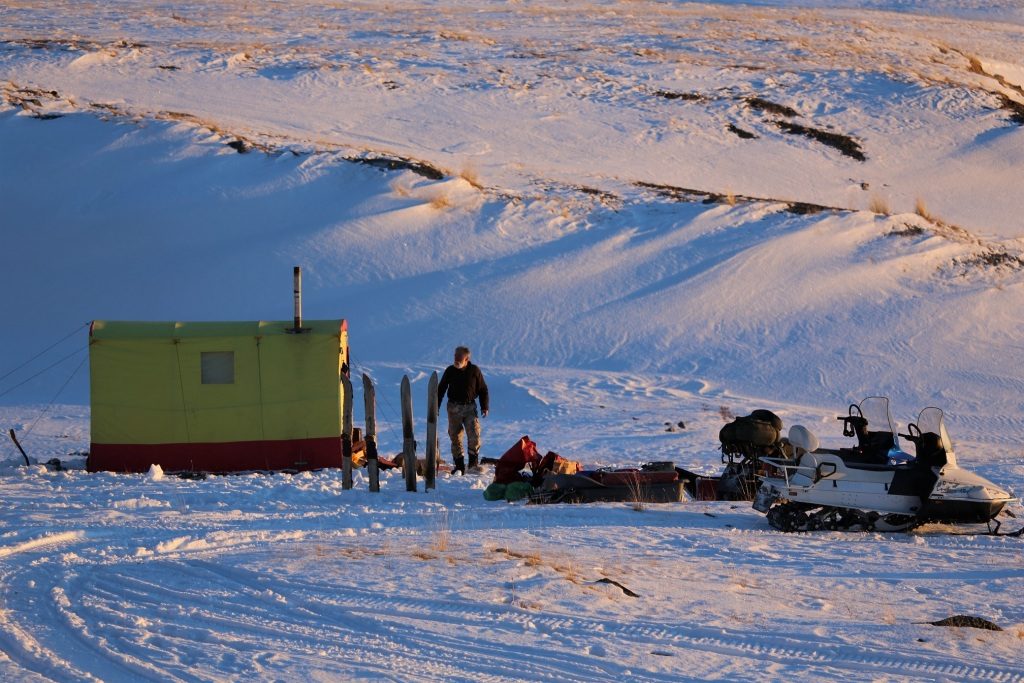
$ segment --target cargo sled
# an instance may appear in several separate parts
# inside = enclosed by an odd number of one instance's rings
[[[530,503],[576,503],[611,502],[664,503],[684,501],[684,489],[687,482],[670,461],[644,464],[639,468],[586,470],[575,474],[548,474],[534,494],[530,496]]]

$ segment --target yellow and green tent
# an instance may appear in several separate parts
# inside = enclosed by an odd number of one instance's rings
[[[157,463],[166,471],[230,472],[252,470],[304,470],[340,466],[343,398],[339,375],[348,372],[348,333],[345,319],[302,321],[302,329],[296,333],[293,321],[221,322],[155,322],[93,321],[90,332],[91,443],[87,467],[91,471],[144,472]]]

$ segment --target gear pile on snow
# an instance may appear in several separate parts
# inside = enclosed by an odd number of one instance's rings
[[[758,409],[745,416],[738,417],[723,426],[719,434],[724,469],[721,475],[714,477],[706,477],[680,468],[680,476],[687,480],[685,486],[687,492],[694,500],[753,500],[758,487],[757,476],[766,472],[762,459],[766,457],[787,458],[789,452],[782,436],[783,422],[774,412],[763,409]]]
[[[580,463],[567,459],[552,451],[540,457],[537,444],[524,435],[495,464],[495,480],[484,492],[485,499],[514,501],[529,497],[531,503],[570,503],[623,501],[647,503],[677,502],[683,500],[684,480],[671,462],[648,463],[638,468],[583,470]]]

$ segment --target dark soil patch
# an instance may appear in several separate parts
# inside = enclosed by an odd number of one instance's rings
[[[390,171],[399,170],[408,170],[421,176],[433,180],[441,180],[446,176],[442,171],[424,162],[400,158],[364,157],[347,157],[348,161],[364,164],[377,168]]]
[[[15,45],[22,45],[34,49],[80,50],[90,51],[100,48],[99,44],[88,41],[73,40],[39,39],[27,38],[8,41],[3,41]]]
[[[967,268],[978,267],[982,267],[1007,268],[1015,270],[1024,269],[1024,258],[1001,251],[992,250],[958,262]]]
[[[586,186],[576,186],[576,189],[586,194],[600,198],[602,201],[615,202],[619,200],[619,197],[612,193],[599,189]]]
[[[651,190],[659,195],[676,201],[685,202],[703,201],[707,203],[715,202],[720,200],[722,196],[713,193],[674,186],[637,181],[634,184],[639,187]]]
[[[680,202],[694,202],[699,201],[704,204],[710,204],[726,202],[749,201],[780,202],[785,200],[739,195],[727,196],[723,194],[668,185],[636,181],[634,185],[651,190],[663,197]],[[805,215],[823,212],[842,211],[842,208],[803,202],[787,202],[786,211],[799,215]]]
[[[1002,108],[1010,112],[1010,121],[1019,126],[1024,126],[1024,104],[1015,101],[1004,95],[1002,97]]]
[[[865,161],[866,157],[862,151],[858,142],[852,137],[823,130],[804,126],[785,121],[774,121],[775,125],[787,133],[801,135],[838,150],[843,154],[859,161]]]
[[[595,583],[603,583],[612,585],[619,588],[626,595],[633,598],[639,597],[639,595],[622,584],[612,579],[606,577],[597,580]]]
[[[176,71],[180,69],[181,68],[175,65],[158,65],[158,68],[164,70],[172,71]]]
[[[13,105],[20,105],[25,109],[26,105],[41,106],[41,100],[44,99],[50,100],[59,98],[59,93],[56,91],[49,91],[31,88],[5,88],[3,92],[3,98]]]
[[[695,102],[707,102],[708,98],[705,96],[698,93],[684,93],[662,90],[658,90],[653,93],[660,97],[671,100],[679,100]]]
[[[898,229],[893,230],[888,234],[893,236],[910,237],[920,236],[926,233],[926,230],[920,226],[908,224],[905,224]]]
[[[736,135],[742,139],[755,139],[759,136],[751,132],[745,130],[738,127],[733,124],[729,124],[727,128],[728,131]]]
[[[798,112],[790,107],[776,103],[770,101],[759,97],[747,97],[743,100],[749,107],[761,111],[773,114],[789,117],[793,117],[800,116]]]
[[[172,111],[163,111],[158,114],[157,117],[178,121],[182,121],[194,123],[198,125],[204,125],[202,121],[193,115],[188,113]],[[95,106],[110,106],[108,105],[92,105]]]
[[[50,102],[59,99],[59,93],[55,91],[50,91],[28,88],[10,87],[12,88],[4,88],[0,96],[5,101],[13,106],[19,107],[34,118],[45,120],[60,118],[63,113],[49,113],[41,111],[44,101]]]
[[[973,628],[996,631],[1002,631],[1003,629],[997,625],[985,619],[979,617],[964,615],[955,615],[939,621],[932,622],[928,622],[930,625],[948,627],[962,627]]]
[[[233,149],[240,154],[244,154],[249,152],[253,149],[247,142],[241,139],[237,139],[226,143],[228,147]]]
[[[831,207],[809,203],[801,202],[791,202],[787,207],[786,211],[798,215],[810,215],[833,210]]]
[[[113,47],[117,48],[128,49],[141,49],[148,48],[148,44],[122,39],[112,43]]]

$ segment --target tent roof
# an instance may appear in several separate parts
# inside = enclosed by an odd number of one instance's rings
[[[93,320],[90,330],[90,337],[97,339],[152,339],[261,336],[293,334],[288,331],[294,327],[294,321],[220,321],[198,322],[166,321],[161,322],[141,321],[113,321]],[[347,331],[347,321],[342,319],[330,320],[302,320],[303,330],[310,330],[305,334],[337,336],[340,331]]]

